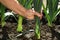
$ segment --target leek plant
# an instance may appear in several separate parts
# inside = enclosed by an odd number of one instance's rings
[[[36,22],[35,31],[35,33],[38,39],[40,39],[40,22],[41,24],[40,18],[36,16],[35,18]],[[34,10],[40,13],[42,5],[42,0],[35,0],[33,1],[34,5]]]
[[[7,40],[9,38],[8,35],[7,30],[6,32],[5,21],[5,11],[6,7],[4,5],[0,4],[0,15],[1,19],[0,23],[2,27],[2,33],[3,37],[2,35],[2,40]]]
[[[1,4],[0,5],[0,14],[1,20],[0,24],[1,24],[3,28],[5,24],[5,15],[4,15],[6,7]]]
[[[31,5],[33,0],[18,0],[19,3],[23,5],[26,9],[29,9],[33,6]],[[18,32],[22,32],[22,28],[23,30],[22,26],[23,18],[22,16],[19,16],[18,21],[18,25],[17,30]]]
[[[43,6],[44,12],[46,16],[48,22],[48,26],[51,27],[52,27],[52,23],[58,14],[59,14],[60,8],[58,10],[58,1],[60,0],[47,0],[47,10],[44,5],[43,3]],[[47,11],[48,8],[48,13]]]
[[[54,40],[54,38],[55,36],[58,40],[60,38],[59,34],[60,35],[57,31],[55,31],[52,23],[55,19],[58,14],[59,14],[60,10],[60,7],[58,10],[58,1],[60,0],[47,0],[47,8],[44,7],[44,4],[43,6],[45,15],[48,22],[48,27],[50,28],[52,35],[53,38],[51,39]],[[47,11],[48,9],[48,13]]]

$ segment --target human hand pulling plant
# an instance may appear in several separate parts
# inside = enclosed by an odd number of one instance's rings
[[[11,10],[22,16],[27,18],[31,20],[34,19],[34,15],[38,16],[38,18],[39,16],[41,20],[42,17],[42,13],[40,14],[34,11],[33,13],[33,10],[28,10],[24,8],[21,4],[19,4],[14,0],[0,0],[1,3]]]

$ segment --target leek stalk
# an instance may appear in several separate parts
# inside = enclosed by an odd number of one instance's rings
[[[38,39],[40,39],[40,34],[41,36],[40,31],[40,22],[41,24],[40,17],[39,19],[36,15],[35,19],[36,21],[35,32],[35,33]],[[34,3],[34,7],[35,11],[40,12],[41,10],[42,4],[42,0],[34,0],[33,3]]]
[[[19,3],[23,5],[26,9],[30,9],[31,8],[31,4],[33,0],[18,0]],[[20,32],[22,32],[23,28],[22,27],[23,17],[21,16],[19,16],[18,23],[17,31]]]

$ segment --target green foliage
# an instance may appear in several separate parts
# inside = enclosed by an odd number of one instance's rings
[[[40,25],[41,21],[40,23],[40,17],[39,19],[36,15],[35,19],[36,21],[35,33],[38,39],[40,39]],[[34,0],[33,3],[34,3],[34,7],[35,11],[40,12],[41,10],[42,4],[42,0]]]
[[[29,9],[33,6],[31,5],[33,0],[18,0],[19,3],[23,5],[26,9]],[[18,32],[22,32],[22,28],[23,30],[22,26],[23,18],[22,16],[19,16],[18,22],[18,26],[17,30]]]
[[[47,11],[45,7],[44,8],[44,3],[43,6],[46,17],[48,21],[48,26],[50,26],[51,28],[52,24],[52,20],[53,22],[55,18],[59,13],[58,12],[60,11],[60,7],[58,10],[58,1],[60,0],[47,0],[47,4],[48,2],[47,6],[48,6],[47,9],[49,10],[49,14]]]
[[[5,14],[5,8],[6,10],[5,5],[4,7],[1,3],[0,6],[0,11],[1,23],[0,23],[2,26],[2,28],[5,24],[5,17],[4,12]]]

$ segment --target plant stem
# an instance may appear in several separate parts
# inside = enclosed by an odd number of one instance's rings
[[[38,39],[40,39],[40,20],[37,16],[36,19],[36,21],[35,32]]]
[[[17,30],[18,32],[22,32],[22,28],[23,30],[22,25],[23,17],[21,16],[19,16],[18,21],[18,25]]]
[[[5,7],[1,4],[0,3],[0,7],[1,19],[1,24],[3,28],[5,24],[5,13],[4,15],[5,11]]]
[[[20,4],[22,4],[26,9],[30,9],[31,7],[32,0],[18,0]],[[19,16],[18,25],[17,31],[22,32],[23,27],[22,29],[22,27],[23,17],[21,16]]]
[[[35,33],[38,39],[40,39],[40,25],[41,21],[40,23],[40,17],[39,19],[36,15],[35,19],[36,21],[35,32]],[[35,11],[40,12],[41,11],[42,1],[43,0],[36,0],[32,1],[34,2],[34,7]]]

